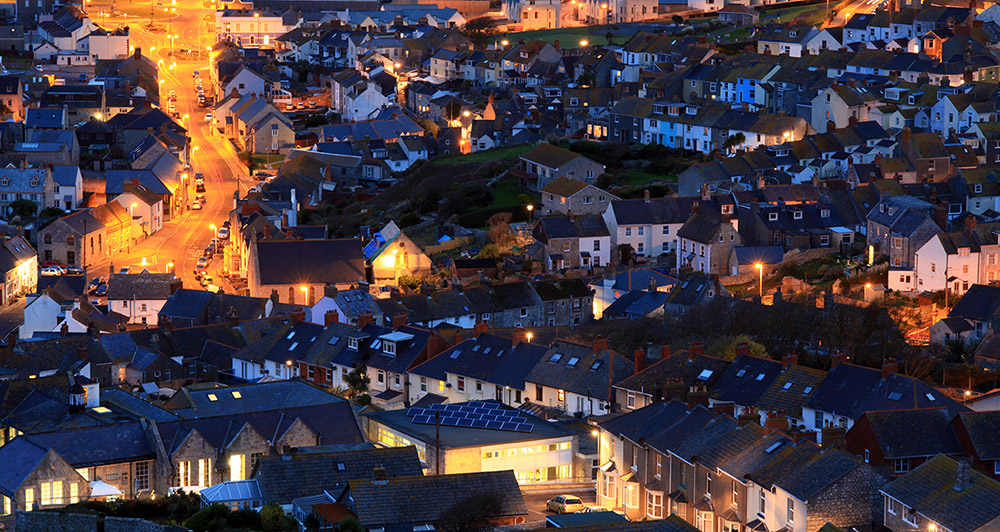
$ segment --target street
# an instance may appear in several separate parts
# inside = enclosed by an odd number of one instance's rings
[[[170,263],[187,288],[200,287],[193,274],[193,269],[214,236],[211,225],[221,226],[234,206],[233,196],[237,186],[237,176],[241,177],[241,195],[253,184],[247,177],[246,166],[239,160],[236,149],[229,140],[211,129],[204,118],[212,107],[199,107],[193,71],[200,71],[207,93],[211,95],[210,60],[175,60],[171,52],[180,49],[206,51],[214,42],[214,8],[199,2],[184,2],[179,5],[165,0],[156,10],[152,30],[148,26],[152,4],[107,4],[87,2],[87,9],[93,19],[109,29],[121,26],[129,26],[131,46],[141,49],[143,55],[159,63],[160,95],[161,103],[165,110],[167,97],[172,89],[177,93],[176,110],[182,118],[181,123],[188,131],[192,148],[192,168],[184,185],[188,187],[188,198],[195,198],[194,173],[204,173],[206,206],[200,210],[190,210],[190,201],[164,224],[163,229],[132,246],[128,252],[103,263],[90,266],[88,276],[107,275],[113,266],[116,271],[128,265],[134,271],[146,268],[153,272],[166,272]],[[221,259],[211,265],[214,284],[223,286],[219,276]]]
[[[533,490],[528,490],[522,489],[522,496],[528,512],[527,523],[544,523],[547,516],[556,515],[546,509],[546,502],[554,496],[562,494],[571,494],[581,498],[585,505],[595,505],[596,493],[593,488],[582,490],[575,488],[562,491],[557,489]]]

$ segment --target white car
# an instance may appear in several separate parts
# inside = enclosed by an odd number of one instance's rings
[[[196,200],[195,200],[191,206],[192,210],[202,210],[202,206],[200,202]]]
[[[212,113],[207,113],[205,117],[205,119],[207,122],[211,122],[213,118],[213,117]]]
[[[40,275],[45,276],[59,276],[63,274],[63,270],[61,268],[54,266],[49,266],[40,270]]]
[[[224,239],[228,238],[229,230],[227,227],[221,227],[218,231],[218,238],[220,239]]]

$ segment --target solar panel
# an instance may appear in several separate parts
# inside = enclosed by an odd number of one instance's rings
[[[514,431],[518,423],[504,422],[501,427],[501,430],[510,431]]]
[[[414,417],[412,416],[428,414],[430,412],[425,412],[425,408],[409,408],[407,411],[407,416]]]
[[[464,427],[470,427],[474,424],[473,423],[475,420],[468,418],[462,418],[464,419],[459,419],[458,424],[457,426]]]
[[[474,428],[486,428],[488,423],[486,420],[478,419],[476,420],[472,420],[472,425],[470,425]]]
[[[480,419],[484,419],[489,421],[493,421],[497,419],[497,416],[493,414],[482,414]]]
[[[486,403],[479,401],[473,401],[468,403],[468,407],[469,406],[473,408],[479,408],[483,407]]]
[[[533,429],[533,424],[521,423],[517,424],[514,430],[518,432],[526,432],[530,433]]]
[[[441,410],[445,409],[446,405],[439,403],[434,403],[436,404],[432,404],[430,408],[434,410]]]
[[[488,421],[487,424],[487,428],[489,429],[500,430],[502,429],[503,423],[499,421]]]
[[[424,424],[432,424],[435,422],[433,416],[425,415],[418,415],[413,418],[413,423]]]
[[[459,418],[449,416],[441,419],[441,425],[446,426],[458,426]]]

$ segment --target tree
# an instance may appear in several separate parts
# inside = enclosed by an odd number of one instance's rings
[[[33,218],[38,210],[38,205],[33,201],[25,199],[18,199],[11,202],[9,206],[12,214],[19,217],[23,220],[27,220]]]
[[[439,130],[439,125],[432,120],[428,119],[421,119],[417,121],[417,124],[434,138],[436,138],[438,134]]]
[[[511,212],[501,212],[493,215],[487,220],[488,234],[490,241],[499,246],[505,243],[510,232],[509,226],[512,216]]]
[[[709,344],[706,348],[706,354],[728,360],[734,360],[735,356],[736,346],[744,341],[748,344],[750,355],[760,358],[768,358],[768,354],[766,348],[761,344],[755,341],[749,335],[743,334],[738,336],[724,337],[720,338],[716,341]]]
[[[632,244],[621,244],[617,246],[618,253],[620,258],[619,263],[623,265],[630,265],[634,260],[635,256],[635,252],[631,245]]]
[[[484,16],[470,19],[462,28],[462,33],[472,42],[474,47],[478,48],[488,39],[497,33],[497,28],[500,22],[499,19],[488,16]]]
[[[460,500],[443,513],[437,522],[437,527],[447,532],[475,532],[492,529],[489,522],[492,518],[503,515],[506,505],[506,496],[501,493],[492,492],[486,493],[469,495]]]
[[[676,25],[679,25],[683,23],[683,17],[680,15],[674,14],[671,18],[672,22]]]
[[[337,532],[365,532],[364,528],[356,517],[348,516],[337,523],[336,528]]]
[[[282,523],[285,513],[281,506],[276,503],[268,503],[260,510],[261,526],[265,532],[280,532],[282,529]]]
[[[307,118],[305,124],[306,127],[316,127],[328,124],[329,122],[327,117],[323,114],[315,114]]]
[[[731,151],[735,149],[744,144],[746,140],[745,136],[742,132],[738,132],[726,138],[723,146],[727,151]]]
[[[579,75],[576,82],[580,86],[591,86],[596,85],[597,78],[595,74],[590,72],[585,72]]]
[[[354,397],[367,392],[370,379],[365,373],[366,369],[364,365],[360,363],[355,365],[353,370],[344,377],[344,381],[348,386],[348,397]]]

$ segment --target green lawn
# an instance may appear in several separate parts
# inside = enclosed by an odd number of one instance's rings
[[[664,182],[677,183],[677,176],[650,173],[640,169],[631,169],[622,174],[625,179],[624,186],[637,186],[653,182]]]
[[[761,22],[769,22],[779,20],[782,22],[790,22],[795,19],[800,18],[804,20],[807,24],[817,24],[822,23],[825,19],[827,11],[826,4],[819,3],[780,9],[769,10],[761,15]]]
[[[535,145],[526,144],[507,147],[483,151],[479,151],[469,154],[460,156],[450,157],[435,161],[436,164],[452,165],[474,163],[479,163],[491,160],[515,158],[530,150]]]
[[[496,35],[492,40],[498,43],[502,40],[514,41],[522,38],[526,43],[530,40],[539,40],[552,43],[558,39],[562,48],[572,48],[580,46],[582,40],[587,40],[589,45],[602,46],[608,44],[606,35],[609,30],[608,26],[589,26],[585,27],[530,31]],[[615,40],[619,45],[630,37],[623,37]]]

